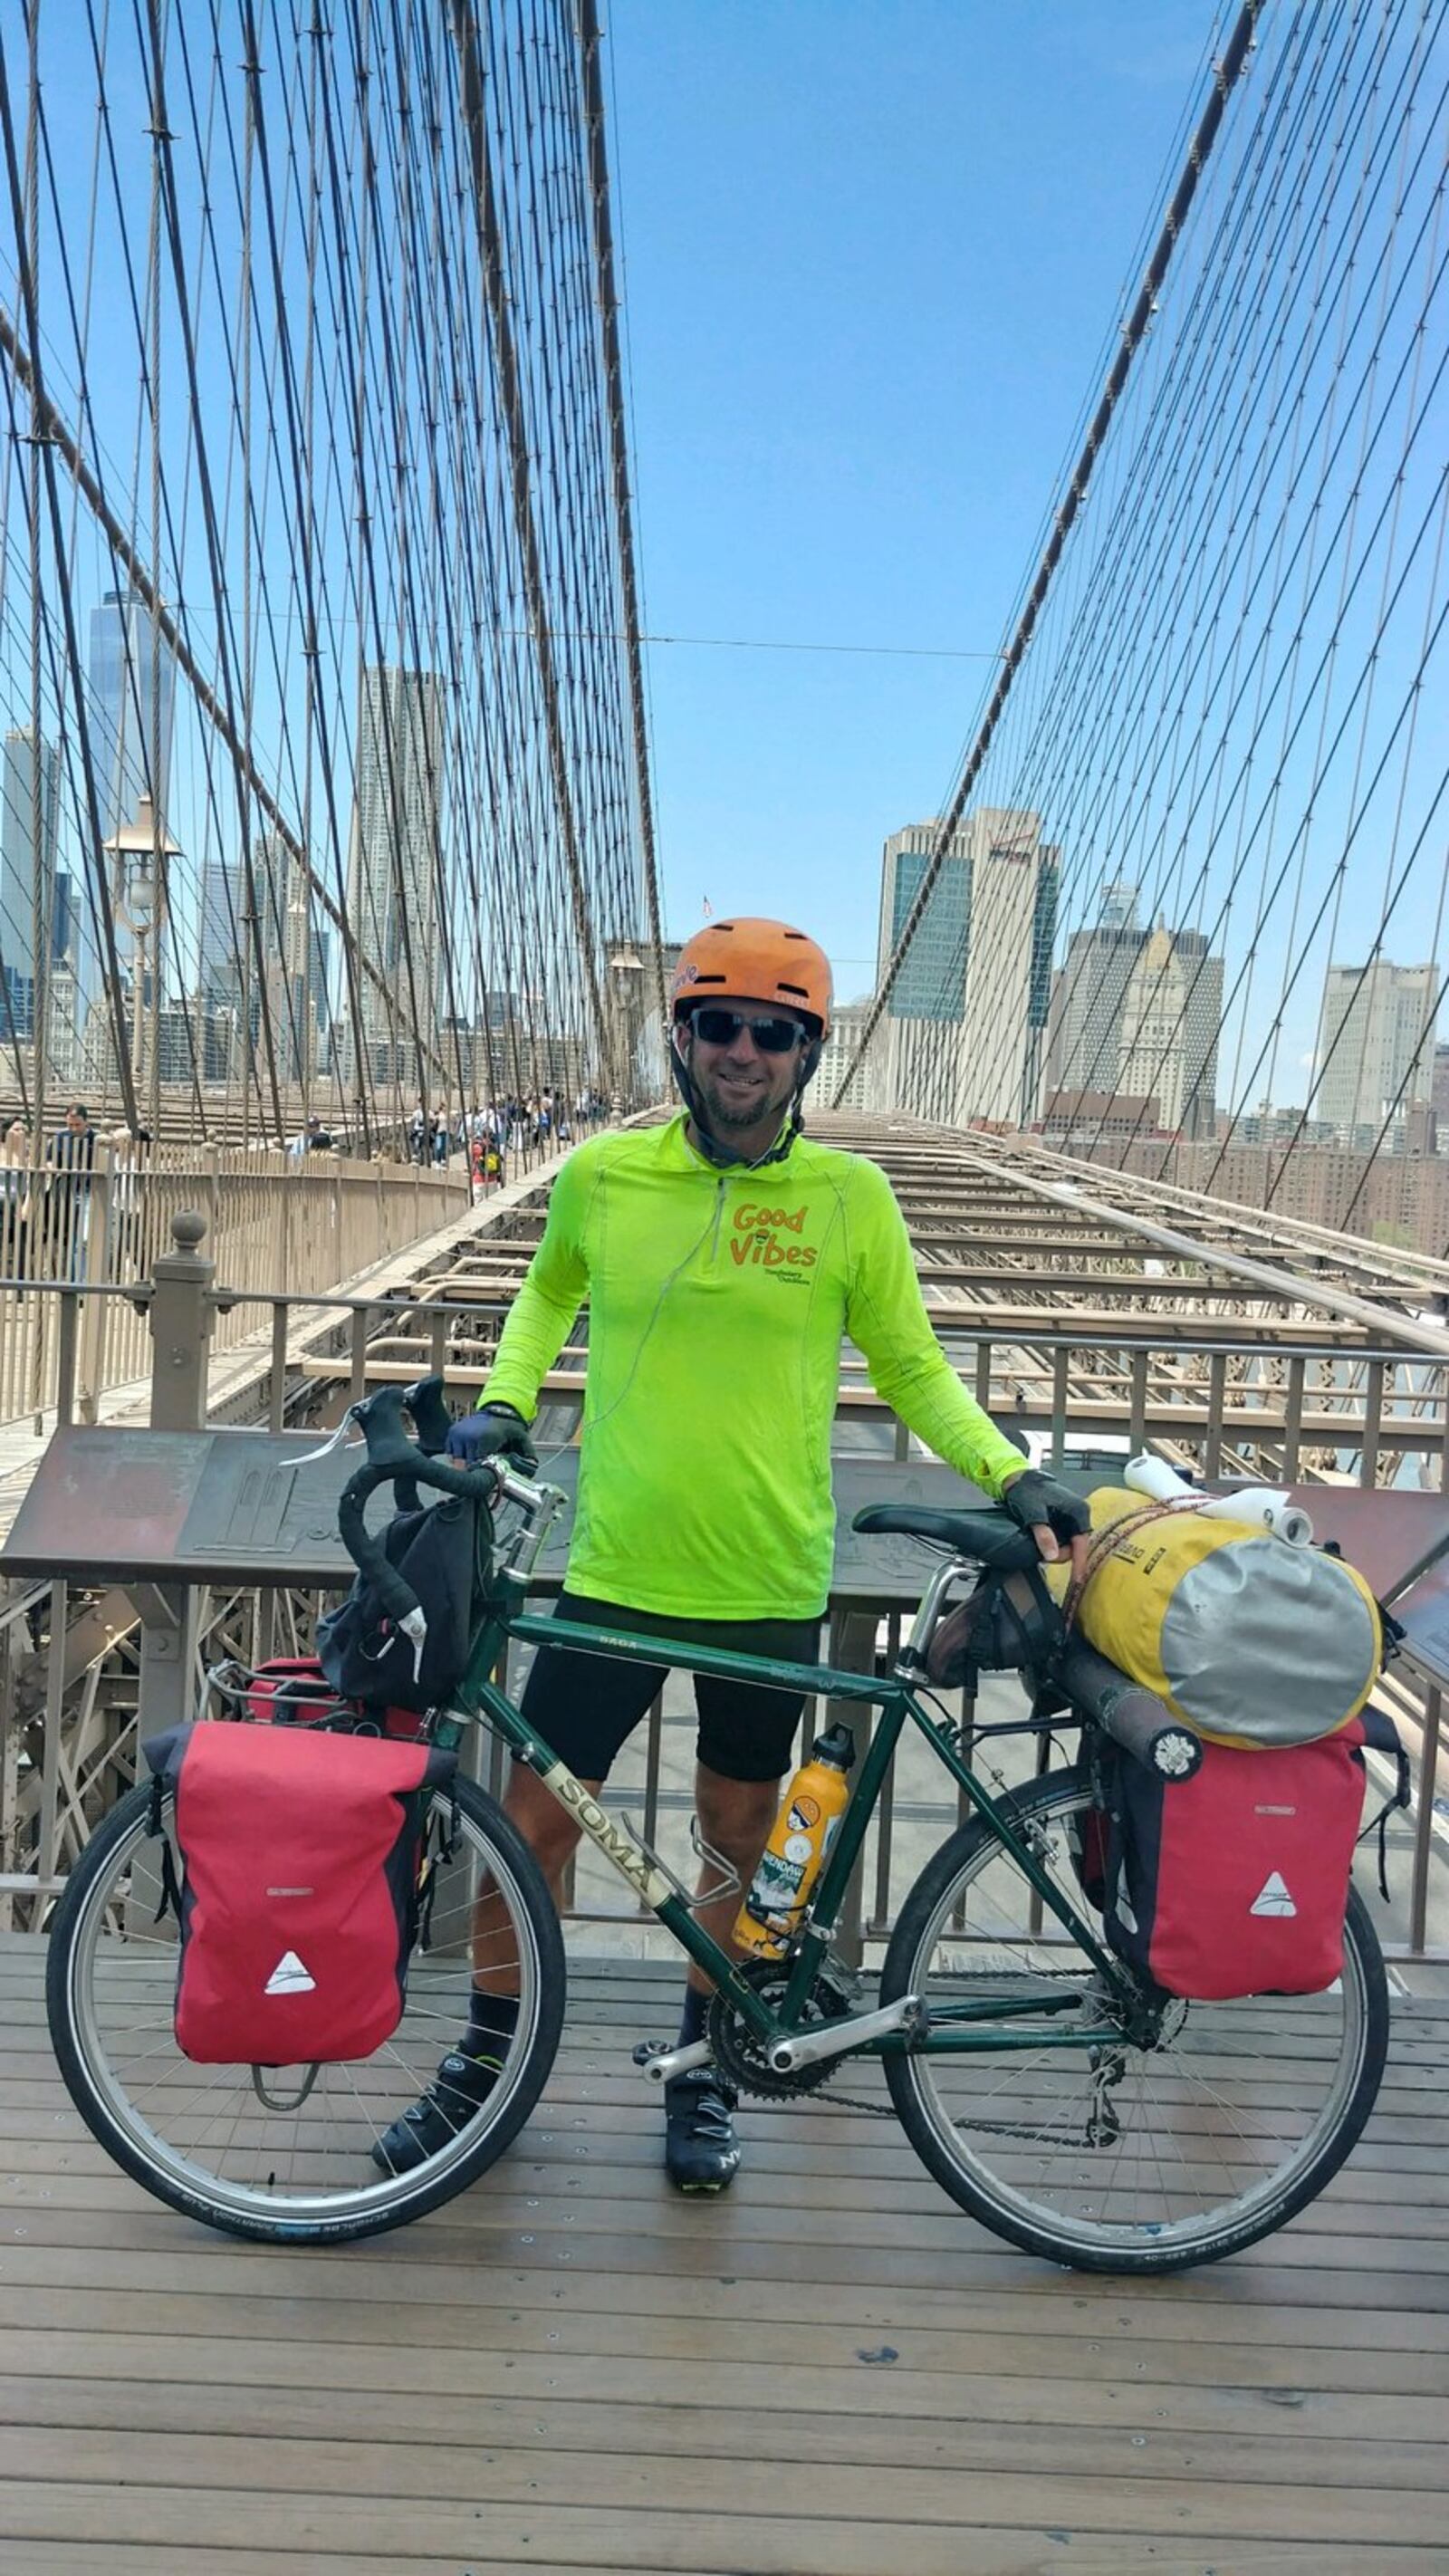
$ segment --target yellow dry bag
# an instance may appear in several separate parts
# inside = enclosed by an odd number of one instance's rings
[[[1357,1570],[1317,1548],[1295,1546],[1258,1527],[1180,1508],[1162,1509],[1116,1487],[1092,1493],[1093,1561],[1077,1607],[1077,1620],[1089,1642],[1131,1679],[1155,1693],[1194,1731],[1217,1742],[1250,1747],[1284,1747],[1316,1740],[1349,1723],[1366,1703],[1381,1666],[1383,1640],[1379,1606]]]

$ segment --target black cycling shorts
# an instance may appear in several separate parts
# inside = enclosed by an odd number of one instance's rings
[[[538,1648],[521,1703],[524,1716],[578,1779],[605,1781],[619,1752],[661,1689],[668,1667],[543,1645]],[[724,1778],[745,1782],[777,1781],[790,1769],[795,1734],[806,1695],[695,1674],[699,1762]],[[817,1656],[820,1620],[719,1621],[660,1615],[563,1591],[553,1613],[561,1620],[724,1648],[800,1663],[813,1663]]]

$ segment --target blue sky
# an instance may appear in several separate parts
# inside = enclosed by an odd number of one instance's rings
[[[606,25],[634,401],[635,465],[648,627],[656,633],[996,651],[1120,315],[1177,164],[1185,112],[1197,119],[1215,19],[1201,0],[820,0],[614,0]],[[880,842],[888,831],[939,810],[991,663],[658,647],[649,653],[658,826],[667,923],[684,935],[713,907],[791,912],[825,939],[843,994],[868,988],[874,959]]]

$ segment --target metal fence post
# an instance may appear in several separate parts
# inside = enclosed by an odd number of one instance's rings
[[[219,1243],[222,1210],[220,1160],[218,1149],[214,1145],[207,1148],[202,1157],[207,1187],[207,1228],[214,1245]]]
[[[201,1429],[206,1415],[208,1350],[214,1314],[210,1299],[216,1266],[197,1249],[206,1233],[205,1218],[195,1210],[179,1210],[172,1217],[173,1250],[155,1259],[149,1323],[153,1344],[150,1422],[154,1430],[180,1431]]]
[[[211,1298],[216,1266],[198,1250],[206,1231],[205,1219],[195,1210],[179,1210],[172,1217],[173,1251],[156,1258],[148,1323],[152,1334],[151,1429],[172,1432],[198,1431],[204,1426],[207,1406],[207,1360],[214,1311]],[[132,1593],[142,1620],[140,1697],[144,1734],[179,1722],[192,1715],[191,1686],[195,1653],[197,1594],[192,1586],[169,1583],[137,1586]]]
[[[114,1148],[105,1144],[96,1159],[90,1185],[82,1267],[84,1284],[91,1292],[80,1301],[80,1329],[75,1403],[82,1423],[93,1424],[99,1419],[99,1402],[104,1371],[106,1300],[94,1291],[100,1281],[110,1278],[118,1269],[118,1197],[114,1167]]]
[[[277,1193],[273,1249],[273,1274],[279,1288],[285,1293],[290,1287],[290,1247],[289,1202],[292,1178],[289,1172],[276,1180]]]

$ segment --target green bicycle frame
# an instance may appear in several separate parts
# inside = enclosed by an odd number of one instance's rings
[[[1135,1991],[1124,1968],[1100,1942],[960,1755],[946,1724],[929,1714],[899,1673],[882,1678],[820,1664],[805,1665],[498,1609],[480,1631],[454,1705],[461,1716],[485,1719],[539,1778],[763,2042],[799,2034],[817,1975],[826,1960],[844,1896],[902,1730],[911,1719],[1033,1891],[1115,1993],[1130,2002]],[[690,1904],[651,1854],[594,1800],[491,1677],[509,1637],[529,1644],[652,1664],[875,1707],[881,1711],[833,1847],[811,1897],[804,1929],[781,1964],[786,1989],[776,2009],[762,1999],[734,1959],[695,1918]],[[932,2008],[928,2033],[909,2042],[896,2033],[862,2042],[857,2052],[877,2054],[907,2046],[930,2053],[1004,2050],[1043,2046],[1042,2013],[1074,2011],[1080,1996],[1070,1992],[1061,1997],[999,1998]],[[1100,2046],[1101,2030],[1051,2032],[1048,2044],[1067,2047]],[[1002,2027],[1017,2018],[1038,2024],[1029,2034]]]

